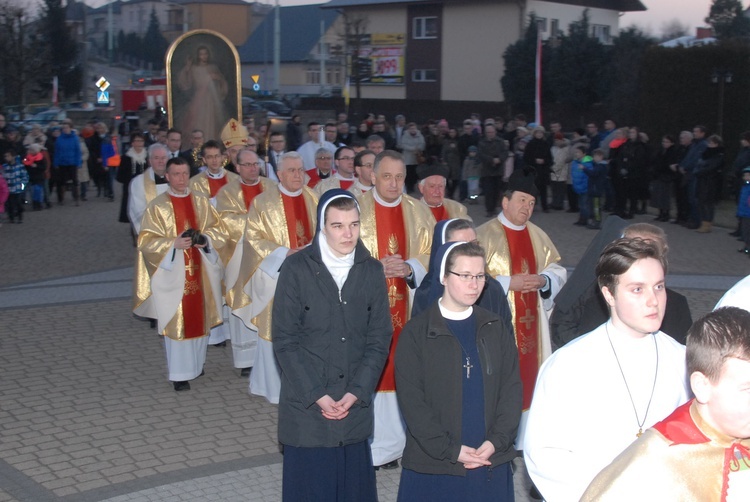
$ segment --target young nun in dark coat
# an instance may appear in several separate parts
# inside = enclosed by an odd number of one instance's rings
[[[381,263],[373,258],[359,239],[359,208],[352,194],[342,189],[328,190],[320,199],[317,214],[318,227],[312,244],[287,258],[280,272],[274,300],[272,334],[274,351],[281,371],[281,384],[278,424],[278,440],[283,446],[283,501],[302,501],[365,502],[377,500],[376,482],[368,439],[373,431],[372,397],[388,355],[392,332],[385,277]]]

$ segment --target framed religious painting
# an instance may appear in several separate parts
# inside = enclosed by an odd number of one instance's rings
[[[213,139],[219,141],[221,130],[232,117],[242,122],[241,93],[241,78],[239,57],[235,47],[223,34],[209,30],[193,30],[182,35],[174,41],[168,50],[166,58],[167,78],[167,93],[169,126],[181,130],[183,140],[183,149],[189,148],[190,133],[195,129],[203,130],[205,140]]]

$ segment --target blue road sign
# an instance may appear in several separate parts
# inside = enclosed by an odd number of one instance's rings
[[[104,105],[106,105],[110,103],[109,92],[107,91],[98,91],[97,94],[97,104]]]

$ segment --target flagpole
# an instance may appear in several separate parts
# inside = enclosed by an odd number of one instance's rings
[[[542,125],[542,37],[541,32],[537,29],[537,45],[536,50],[535,73],[535,123],[538,125]]]

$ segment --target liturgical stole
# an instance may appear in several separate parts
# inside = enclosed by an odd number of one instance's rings
[[[228,183],[228,178],[226,175],[220,178],[212,178],[211,176],[207,176],[209,186],[210,198],[214,198],[218,192],[222,187]]]
[[[394,357],[400,333],[407,320],[408,304],[408,288],[405,278],[388,278],[387,283],[389,304],[393,330],[393,334],[386,363],[377,387],[375,391],[382,392],[395,391]],[[383,258],[390,255],[398,254],[404,257],[408,256],[407,241],[401,203],[394,207],[387,207],[375,202],[375,216],[378,244],[378,257]]]
[[[281,193],[287,224],[290,245],[290,249],[297,249],[307,245],[311,242],[312,236],[304,196],[302,195],[292,197]]]
[[[248,211],[249,207],[252,202],[254,198],[262,192],[262,183],[259,182],[254,185],[247,185],[241,182],[240,185],[242,189],[243,197],[245,205],[246,211]]]
[[[192,247],[183,250],[185,263],[185,277],[183,295],[181,304],[184,327],[185,339],[197,338],[205,335],[204,306],[204,299],[202,289],[202,271],[200,250],[196,247]],[[174,209],[176,227],[179,234],[190,228],[199,230],[191,196],[183,197],[177,197],[169,195]]]
[[[449,219],[449,215],[445,205],[441,204],[440,206],[436,207],[428,206],[432,213],[437,223],[438,222]]]
[[[514,295],[515,313],[514,325],[519,356],[520,373],[523,386],[523,410],[529,409],[540,364],[540,344],[538,326],[538,291],[523,293],[516,291]],[[537,274],[537,268],[534,251],[528,230],[525,228],[519,231],[504,227],[509,247],[509,253],[511,257],[511,275],[522,274]]]

